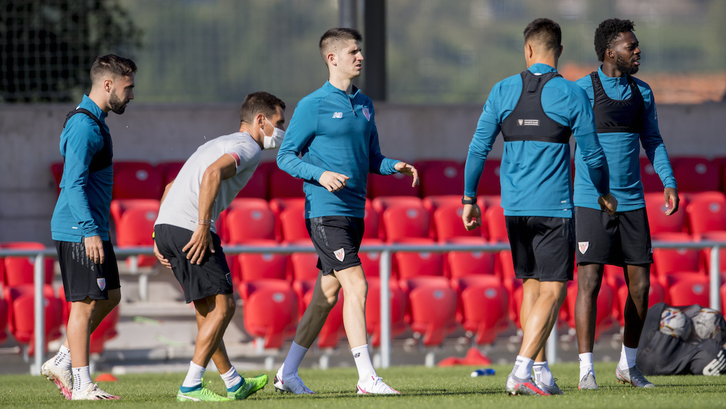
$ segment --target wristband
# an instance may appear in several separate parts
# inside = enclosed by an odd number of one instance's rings
[[[462,197],[461,203],[465,205],[472,205],[477,203],[477,199],[476,197],[470,198],[472,199],[467,199],[464,197]]]
[[[210,225],[215,221],[213,220],[200,220],[202,219],[198,220],[198,224],[203,225]]]

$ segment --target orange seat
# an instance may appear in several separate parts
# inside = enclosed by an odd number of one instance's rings
[[[717,164],[705,158],[699,157],[679,157],[674,165],[674,175],[678,183],[678,190],[682,192],[718,191],[720,187],[720,179],[719,168]]]
[[[464,177],[463,166],[459,162],[451,160],[423,160],[417,161],[414,166],[418,169],[421,185],[421,191],[423,197],[435,195],[461,195],[464,189]]]
[[[299,319],[298,308],[298,300],[296,294],[290,289],[260,288],[250,293],[245,301],[244,308],[244,325],[246,332],[264,342],[264,348],[280,349],[286,339],[293,336]]]
[[[111,215],[113,216],[116,235],[116,244],[119,248],[128,247],[153,246],[154,242],[152,236],[154,229],[154,224],[158,216],[159,204],[159,200],[149,199],[117,199],[112,201],[111,206]],[[138,266],[153,266],[157,260],[155,256],[146,256],[142,255],[138,257]],[[127,259],[127,264],[130,263],[131,259]]]
[[[149,163],[143,162],[121,161],[113,163],[113,191],[112,195],[114,199],[153,199],[160,200],[163,193],[163,187],[164,177],[161,171]]]

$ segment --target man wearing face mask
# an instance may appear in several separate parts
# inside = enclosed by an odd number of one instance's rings
[[[222,339],[225,331],[235,312],[231,274],[215,228],[214,222],[222,211],[226,209],[252,176],[259,163],[262,149],[273,149],[279,146],[284,137],[284,101],[264,91],[247,95],[240,110],[241,125],[238,132],[216,138],[202,145],[185,163],[174,181],[167,185],[162,199],[154,230],[154,253],[162,264],[173,271],[183,290],[187,303],[194,302],[198,327],[195,350],[187,375],[177,394],[177,401],[224,401],[244,399],[266,385],[267,375],[245,379],[240,376],[230,362]],[[214,361],[227,388],[227,397],[217,395],[202,384],[202,377],[210,359]]]

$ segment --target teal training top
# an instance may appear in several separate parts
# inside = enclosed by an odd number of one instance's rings
[[[366,191],[368,173],[388,175],[396,172],[394,166],[399,162],[381,155],[373,105],[370,99],[354,88],[351,96],[327,82],[322,87],[305,97],[298,103],[277,156],[277,163],[280,169],[295,177],[304,179],[304,192],[306,197],[305,218],[325,216],[342,216],[363,218],[365,214]],[[347,186],[332,194],[318,182],[324,170],[348,175]]]
[[[505,216],[571,217],[573,207],[569,144],[534,141],[505,141],[500,170],[501,192],[501,203]],[[560,77],[556,77],[547,82],[542,90],[541,101],[544,112],[547,116],[561,125],[570,127],[577,144],[581,147],[592,178],[596,183],[599,195],[608,194],[608,167],[603,151],[598,142],[592,108],[583,90],[572,82]],[[485,161],[503,122],[515,108],[520,98],[523,86],[521,74],[517,74],[501,81],[493,87],[485,105],[470,146],[465,168],[465,196],[475,196]],[[535,74],[543,74],[556,71],[553,67],[543,64],[534,64],[528,69]]]
[[[618,211],[631,211],[645,207],[643,188],[641,181],[639,156],[641,143],[646,154],[665,187],[676,188],[676,183],[666,149],[659,131],[656,106],[652,92],[648,84],[634,77],[636,83],[645,103],[645,116],[641,133],[614,132],[597,134],[606,156],[610,171],[609,179],[611,191],[618,201]],[[581,171],[583,164],[582,153],[578,144],[575,153],[576,170],[574,186],[574,198],[576,206],[600,209],[597,200],[597,193],[588,174]],[[608,97],[614,100],[628,100],[631,96],[631,89],[626,77],[607,77],[599,67],[598,74],[604,90]],[[587,75],[575,82],[587,93],[592,107],[595,102],[591,76]]]

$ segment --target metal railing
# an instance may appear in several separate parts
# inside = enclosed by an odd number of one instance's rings
[[[34,324],[35,338],[35,347],[34,368],[31,372],[37,375],[43,362],[43,354],[37,351],[44,351],[45,337],[44,331],[45,327],[43,301],[44,267],[46,257],[56,257],[56,251],[53,247],[42,250],[32,249],[0,249],[0,257],[24,256],[34,259],[34,270],[35,320]],[[433,244],[395,244],[365,245],[361,247],[361,252],[380,252],[380,279],[382,283],[388,283],[391,276],[391,258],[393,252],[435,252],[468,251],[496,252],[510,250],[508,243],[456,244]],[[710,261],[710,308],[721,311],[720,290],[720,248],[726,245],[726,241],[667,242],[653,241],[653,248],[666,249],[700,249],[711,248]],[[388,285],[381,285],[380,309],[381,313],[381,339],[380,343],[381,367],[386,368],[390,366],[391,348],[390,293]],[[281,253],[314,252],[313,246],[291,246],[281,245],[273,247],[253,246],[227,246],[224,250],[226,254],[254,253]],[[117,247],[114,252],[121,258],[142,255],[153,255],[153,247]],[[548,362],[553,363],[557,361],[557,344],[555,328],[547,343]]]

